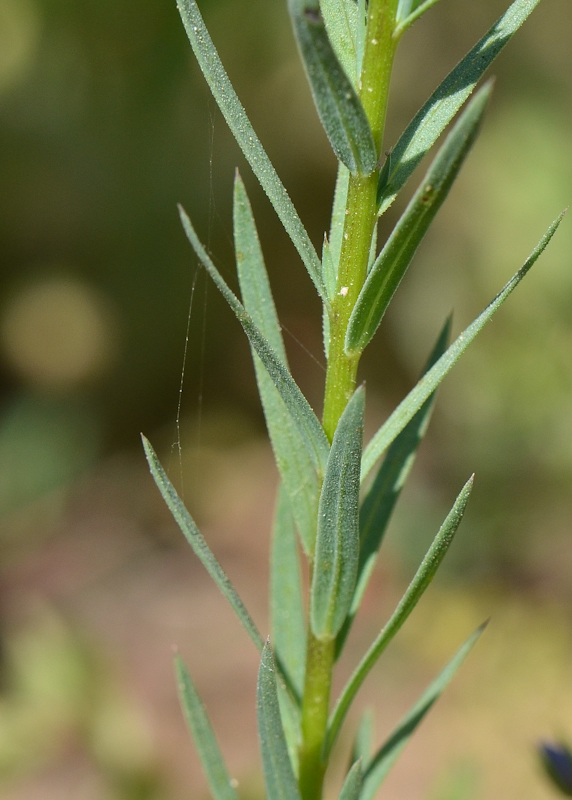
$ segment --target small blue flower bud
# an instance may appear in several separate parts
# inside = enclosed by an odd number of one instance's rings
[[[568,747],[561,743],[549,743],[543,742],[538,747],[539,753],[545,770],[552,780],[566,796],[572,796],[572,753]]]

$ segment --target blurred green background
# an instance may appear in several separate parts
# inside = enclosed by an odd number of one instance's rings
[[[0,653],[0,792],[10,800],[58,797],[167,800],[204,795],[204,785],[175,704],[170,645],[180,645],[206,694],[246,797],[260,796],[252,703],[256,658],[181,542],[148,479],[139,442],[140,430],[153,438],[209,538],[265,629],[266,537],[275,482],[245,338],[221,299],[204,279],[180,229],[175,203],[184,203],[223,273],[234,286],[230,216],[233,173],[238,165],[251,195],[295,376],[318,411],[324,378],[319,307],[304,269],[234,143],[195,64],[173,1],[0,0]],[[433,423],[395,520],[353,655],[361,650],[417,562],[464,480],[475,470],[477,478],[470,509],[437,587],[368,692],[387,718],[379,737],[475,624],[493,612],[492,632],[427,734],[423,732],[386,790],[392,798],[549,798],[532,752],[538,736],[572,735],[572,491],[572,227],[566,219],[545,256],[443,385]],[[372,432],[413,383],[444,317],[453,309],[455,333],[464,328],[515,271],[572,195],[572,11],[569,0],[545,0],[495,64],[496,87],[482,135],[363,362]],[[327,225],[336,164],[315,115],[294,47],[283,0],[203,0],[201,8],[235,87],[318,247]],[[389,147],[438,82],[505,9],[500,0],[443,0],[406,35],[397,57],[386,142]],[[418,181],[417,175],[379,227],[386,234]],[[189,349],[180,393],[187,324]],[[179,401],[182,456],[176,448]]]

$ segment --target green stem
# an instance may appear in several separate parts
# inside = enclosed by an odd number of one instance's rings
[[[335,651],[335,639],[319,640],[309,631],[308,636],[305,686],[302,710],[302,745],[300,751],[300,765],[299,784],[302,800],[319,800],[322,795],[322,785],[327,762],[323,761],[322,754],[328,719],[331,682]]]

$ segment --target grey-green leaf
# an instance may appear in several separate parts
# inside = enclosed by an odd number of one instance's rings
[[[193,737],[210,790],[214,800],[238,800],[238,796],[233,787],[206,711],[192,680],[181,658],[178,655],[175,659],[175,664],[180,700],[188,726]]]
[[[338,59],[355,87],[359,76],[357,70],[357,50],[358,8],[354,0],[320,0],[320,7],[328,35]]]
[[[176,491],[161,465],[154,450],[146,437],[142,436],[142,440],[146,456],[152,476],[165,502],[186,539],[199,559],[222,593],[229,602],[244,627],[259,650],[263,648],[264,642],[253,621],[230,581],[199,531],[195,523]]]
[[[386,742],[380,749],[370,763],[365,774],[360,800],[373,800],[382,782],[415,731],[418,726],[451,681],[486,627],[486,623],[478,628],[461,647],[451,660],[401,721],[395,730]]]
[[[374,264],[360,293],[350,319],[346,336],[345,347],[348,354],[361,353],[374,335],[396,290],[399,285],[431,223],[448,194],[476,138],[487,104],[492,86],[490,82],[478,92],[459,119],[443,144],[418,189],[394,229]]]
[[[328,37],[318,0],[287,0],[295,34],[319,117],[336,156],[352,173],[370,174],[375,168],[378,158],[371,128],[360,100],[351,82],[338,59]]]
[[[212,93],[231,131],[262,187],[266,193],[287,233],[290,237],[302,260],[323,301],[328,304],[324,284],[322,279],[320,260],[286,190],[276,172],[249,120],[234,90],[206,27],[195,0],[179,0],[178,7],[186,31],[196,58]]]
[[[363,775],[362,762],[359,758],[353,765],[347,774],[339,796],[339,800],[359,800],[362,786]]]
[[[343,627],[340,631],[336,645],[336,651],[339,656],[354,619],[359,609],[376,561],[390,517],[414,462],[418,448],[425,434],[433,409],[435,394],[429,397],[391,445],[379,470],[361,505],[360,512],[360,551],[358,567],[358,576],[351,607]],[[423,371],[423,375],[434,365],[445,351],[449,340],[451,321],[450,317],[442,329]]]
[[[354,764],[356,761],[361,760],[363,767],[366,768],[370,758],[373,738],[373,710],[368,707],[362,714],[354,740],[350,758],[351,758],[350,764]]]
[[[541,0],[516,0],[483,37],[448,75],[415,116],[402,135],[393,149],[392,168],[389,183],[382,196],[378,196],[381,214],[387,209],[414,170],[467,99],[488,67]]]
[[[473,485],[472,476],[461,491],[425,556],[414,577],[387,624],[383,628],[361,660],[345,687],[334,709],[328,729],[326,751],[330,752],[346,714],[357,692],[372,668],[413,610],[433,579],[452,542],[463,516]]]
[[[271,627],[277,656],[298,698],[302,697],[305,669],[306,629],[302,595],[299,557],[297,548],[296,533],[290,501],[284,488],[280,487],[278,494],[273,530],[271,556],[270,600],[271,612]]]
[[[204,248],[184,210],[179,207],[181,219],[186,234],[196,254],[209,275],[233,311],[244,330],[250,342],[266,369],[299,430],[305,446],[318,472],[323,474],[329,451],[329,443],[320,423],[307,401],[282,361],[270,345],[236,296],[227,285]]]
[[[312,556],[315,542],[317,513],[321,480],[321,474],[316,469],[310,452],[296,422],[288,410],[272,379],[252,347],[257,381],[269,433],[279,471],[290,498],[292,510],[305,551]],[[242,181],[237,172],[234,194],[234,233],[238,276],[244,305],[253,321],[287,369],[287,360],[278,319],[250,204]]]
[[[332,638],[337,634],[343,623],[351,604],[357,573],[359,550],[359,506],[360,460],[362,443],[365,396],[364,387],[359,387],[348,403],[334,434],[320,498],[318,526],[310,602],[310,620],[313,633],[318,638]]]
[[[259,736],[261,748],[263,769],[268,800],[301,800],[299,791],[290,760],[281,719],[277,691],[276,666],[270,646],[267,641],[263,650],[258,676],[257,695],[257,712]]]
[[[397,15],[397,27],[394,36],[398,38],[421,16],[440,0],[400,0]]]
[[[519,270],[485,309],[462,334],[458,337],[434,366],[418,383],[394,411],[369,442],[365,449],[362,461],[362,481],[367,476],[377,460],[405,427],[440,383],[485,325],[528,272],[546,247],[559,226],[565,212],[563,212],[551,225],[536,247]]]

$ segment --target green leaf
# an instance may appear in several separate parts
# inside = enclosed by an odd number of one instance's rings
[[[481,76],[541,0],[516,0],[483,37],[448,75],[415,116],[402,135],[393,149],[393,161],[389,184],[382,196],[378,195],[381,214],[389,207],[409,177],[472,92]]]
[[[311,89],[315,105],[324,129],[336,156],[353,173],[369,174],[376,168],[377,154],[372,132],[367,117],[360,100],[351,82],[339,61],[329,40],[321,13],[318,0],[287,0],[297,41]]]
[[[397,26],[394,34],[395,38],[399,38],[414,22],[440,0],[400,0],[397,13]]]
[[[363,772],[361,759],[358,759],[353,765],[347,774],[339,796],[339,800],[359,800],[362,786]]]
[[[227,599],[254,643],[260,651],[264,647],[264,641],[249,614],[230,581],[199,531],[194,521],[184,505],[162,467],[153,448],[145,436],[141,436],[146,456],[152,476],[165,502],[186,539],[199,559],[222,593]]]
[[[305,669],[306,631],[302,594],[300,568],[296,538],[296,534],[291,506],[284,488],[279,488],[272,538],[270,595],[271,615],[271,626],[277,656],[298,697],[302,697]]]
[[[390,517],[415,460],[417,450],[426,432],[434,405],[435,393],[429,397],[391,445],[377,474],[361,505],[360,512],[360,551],[356,587],[348,616],[338,636],[336,647],[337,656],[341,651],[354,619],[360,606],[377,558]],[[449,318],[442,329],[425,367],[423,375],[434,365],[446,350],[450,334],[451,318]]]
[[[311,452],[306,446],[304,438],[267,371],[252,347],[257,381],[269,433],[279,471],[290,498],[292,510],[306,554],[313,555],[316,533],[316,524],[321,478],[314,464]],[[260,245],[250,204],[242,181],[237,172],[234,193],[234,233],[238,276],[244,305],[252,320],[287,370],[286,354]]]
[[[359,387],[346,406],[334,434],[320,498],[316,544],[310,603],[310,618],[312,631],[318,639],[331,638],[337,634],[347,614],[354,591],[357,572],[359,549],[359,529],[358,525],[359,503],[360,466],[365,398],[365,389]]]
[[[345,344],[346,352],[352,355],[362,352],[375,333],[396,290],[399,285],[431,223],[448,194],[477,136],[490,94],[492,85],[489,81],[476,95],[455,125],[436,156],[420,186],[408,205],[376,260],[359,295],[348,325]]]
[[[185,232],[196,254],[209,275],[233,311],[244,330],[250,342],[266,369],[299,430],[306,448],[318,473],[323,473],[329,452],[329,443],[320,423],[307,401],[282,361],[270,345],[236,296],[227,285],[203,247],[184,209],[179,207],[181,219]]]
[[[330,752],[346,714],[356,694],[369,672],[411,613],[434,577],[452,542],[463,516],[473,484],[473,476],[464,486],[431,545],[409,586],[391,617],[360,662],[345,687],[334,709],[328,729],[326,752]]]
[[[188,726],[194,740],[207,781],[214,800],[238,800],[238,796],[233,788],[212,728],[205,709],[192,680],[181,658],[176,655],[175,664],[180,700]]]
[[[263,650],[258,676],[257,695],[257,706],[258,728],[261,747],[262,761],[268,800],[300,800],[300,795],[290,760],[281,719],[277,693],[276,668],[270,645],[267,641]]]
[[[372,800],[384,779],[420,723],[451,681],[467,656],[486,627],[486,623],[478,628],[461,647],[455,655],[417,702],[401,721],[395,730],[370,763],[365,774],[360,800]]]
[[[354,0],[320,0],[320,7],[328,35],[338,59],[344,68],[355,89],[359,75],[357,71],[357,48],[358,8]]]
[[[361,760],[363,766],[366,767],[369,761],[371,754],[373,735],[373,710],[370,708],[364,711],[361,717],[354,741],[350,758],[350,764],[354,764],[356,761]]]
[[[205,25],[195,0],[179,0],[178,8],[193,50],[210,90],[245,157],[273,206],[279,218],[300,256],[322,300],[328,304],[318,256],[289,196],[265,151],[248,118],[245,111],[236,94]]]
[[[485,325],[528,272],[546,247],[560,224],[565,211],[553,222],[544,236],[520,269],[511,279],[494,299],[463,333],[458,337],[434,366],[419,382],[394,411],[374,436],[365,449],[362,461],[362,481],[366,477],[380,456],[396,437],[405,427],[440,383]]]

